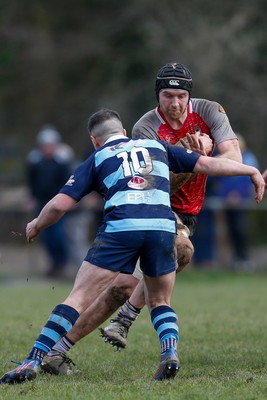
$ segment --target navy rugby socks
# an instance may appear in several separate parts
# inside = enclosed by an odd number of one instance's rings
[[[163,305],[156,308],[152,310],[151,315],[151,320],[154,327],[159,337],[160,342],[161,346],[161,354],[164,354],[168,349],[172,348],[177,349],[179,338],[179,331],[177,321],[177,316],[173,309],[168,306]]]
[[[42,330],[39,336],[36,340],[32,349],[27,359],[39,359],[41,363],[41,361],[43,358],[61,338],[63,336],[69,331],[75,323],[79,316],[79,314],[74,308],[64,304],[58,304],[55,308],[51,314],[46,324]]]

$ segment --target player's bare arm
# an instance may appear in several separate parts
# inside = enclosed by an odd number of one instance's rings
[[[45,228],[55,223],[69,210],[77,203],[76,200],[71,197],[64,194],[57,194],[54,198],[50,200],[42,210],[38,217],[33,220],[27,224],[26,229],[26,236],[28,243],[31,243],[36,236]]]
[[[216,158],[200,156],[194,168],[194,172],[198,172],[203,173],[214,176],[233,176],[237,175],[242,176],[249,176],[254,186],[256,194],[255,199],[258,204],[262,200],[265,188],[265,182],[262,175],[257,168],[247,165],[241,163],[236,161],[223,158]]]
[[[222,157],[237,161],[241,163],[242,163],[242,157],[238,141],[237,139],[231,139],[233,140],[228,140],[217,144],[217,149],[219,154],[215,157]]]

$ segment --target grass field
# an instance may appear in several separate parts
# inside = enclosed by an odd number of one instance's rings
[[[100,338],[98,332],[95,332],[75,346],[68,355],[74,360],[79,371],[72,377],[62,377],[39,374],[35,381],[18,385],[0,385],[0,399],[32,399],[57,400],[78,399],[117,400],[140,399],[151,400],[166,399],[203,400],[228,400],[260,400],[267,399],[267,315],[266,311],[267,297],[267,275],[246,275],[223,272],[200,272],[188,271],[178,275],[172,304],[179,316],[180,324],[180,339],[179,350],[181,362],[181,369],[177,378],[169,382],[153,382],[152,377],[158,365],[159,347],[157,336],[151,326],[148,311],[144,310],[129,335],[128,347],[124,351],[116,352]],[[53,307],[69,293],[70,286],[62,284],[40,283],[31,284],[29,281],[24,284],[0,284],[1,325],[0,375],[15,366],[9,360],[23,360],[28,353],[35,339]]]

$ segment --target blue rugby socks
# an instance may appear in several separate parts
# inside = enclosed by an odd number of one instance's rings
[[[177,347],[179,339],[179,330],[177,322],[177,315],[171,307],[163,305],[156,308],[152,310],[151,315],[151,320],[154,327],[159,337],[161,348],[161,354],[164,354],[167,350],[172,349],[177,350]]]
[[[79,314],[74,308],[64,304],[58,304],[55,308],[51,314],[46,324],[42,330],[39,336],[36,340],[32,349],[27,359],[37,359],[41,362],[43,358],[61,338],[63,336],[69,331],[75,323],[79,316]]]

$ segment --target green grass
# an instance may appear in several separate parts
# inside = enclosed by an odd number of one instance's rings
[[[126,400],[131,399],[160,400],[176,399],[193,400],[228,400],[259,400],[267,398],[267,315],[266,311],[267,297],[267,275],[246,275],[223,272],[200,272],[186,271],[178,276],[173,297],[173,306],[179,315],[180,337],[179,351],[182,366],[178,376],[173,382],[154,382],[151,378],[157,367],[159,356],[159,346],[156,334],[152,328],[147,310],[144,310],[130,332],[127,350],[115,352],[113,348],[104,343],[96,332],[83,340],[72,349],[69,355],[76,363],[76,367],[80,372],[70,377],[63,377],[40,374],[35,381],[14,386],[0,385],[0,399],[24,399],[65,400],[69,399]],[[64,299],[71,287],[65,284],[34,283],[27,282],[23,285],[8,285],[3,282],[0,287],[1,320],[0,329],[1,338],[0,365],[0,375],[15,366],[9,360],[24,360],[53,307]]]

